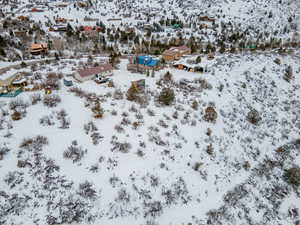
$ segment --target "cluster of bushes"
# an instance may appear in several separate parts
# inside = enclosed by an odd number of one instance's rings
[[[90,122],[84,125],[84,128],[85,132],[87,135],[90,134],[90,136],[94,145],[98,145],[100,142],[104,137],[99,134],[101,133],[97,132],[98,130],[98,129],[95,124],[91,121]]]
[[[168,106],[170,106],[175,100],[175,94],[173,89],[169,88],[164,88],[160,93],[158,97],[158,102],[163,105]]]
[[[51,108],[54,107],[55,107],[61,102],[61,98],[57,95],[56,94],[52,94],[50,95],[45,95],[43,101],[44,105]]]

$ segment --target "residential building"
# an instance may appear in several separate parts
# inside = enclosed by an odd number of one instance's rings
[[[191,54],[191,49],[186,46],[180,46],[178,47],[173,47],[169,49],[164,51],[162,54],[163,59],[167,62],[170,61],[172,61],[180,59],[183,55],[187,55]]]
[[[147,71],[154,70],[159,70],[160,66],[159,65],[159,60],[157,59],[153,59],[152,57],[148,56],[133,56],[129,58],[129,63],[127,66],[127,70],[131,71],[132,72],[146,73]]]
[[[78,81],[82,82],[95,79],[98,79],[102,77],[112,76],[113,74],[113,69],[112,65],[107,63],[108,64],[103,64],[99,66],[90,68],[88,68],[76,71],[74,75],[74,76]]]
[[[35,43],[31,45],[30,52],[32,54],[43,54],[48,52],[48,47],[47,43]]]

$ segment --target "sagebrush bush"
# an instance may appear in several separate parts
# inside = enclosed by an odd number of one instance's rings
[[[77,141],[73,141],[71,145],[71,146],[68,147],[67,150],[65,150],[63,154],[64,158],[73,160],[73,162],[77,162],[81,160],[87,151],[88,150],[83,150],[81,146],[78,146],[78,145]]]
[[[291,168],[285,171],[284,177],[287,182],[291,184],[296,186],[300,186],[300,168],[298,167],[295,167]]]
[[[217,118],[217,113],[215,109],[213,109],[215,108],[210,106],[205,109],[204,119],[205,121],[215,123]]]
[[[247,118],[247,120],[251,123],[255,125],[257,125],[260,120],[261,122],[261,118],[258,111],[254,109],[253,109],[249,111],[246,118]]]

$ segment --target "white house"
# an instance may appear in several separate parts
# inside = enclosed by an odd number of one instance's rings
[[[102,64],[102,65],[95,67],[79,70],[75,72],[74,77],[81,82],[88,81],[86,80],[91,80],[96,78],[103,77],[112,76],[113,74],[113,68],[111,64]]]

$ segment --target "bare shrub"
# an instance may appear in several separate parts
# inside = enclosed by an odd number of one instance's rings
[[[118,89],[114,91],[116,92],[113,93],[113,98],[117,100],[122,100],[124,98],[124,94],[123,94],[122,90]]]
[[[61,124],[59,128],[64,129],[66,129],[70,127],[70,121],[71,120],[67,119],[67,114],[65,110],[63,109],[61,109],[61,110],[57,112],[57,118],[60,122]]]
[[[99,132],[95,132],[91,134],[92,141],[94,145],[98,145],[100,142],[104,137],[102,135],[101,136]]]
[[[38,93],[34,93],[36,94],[33,94],[30,96],[31,104],[34,105],[41,101],[41,95]]]
[[[123,118],[121,122],[121,126],[122,125],[126,126],[131,124],[131,121],[127,118]]]
[[[117,111],[116,110],[112,110],[111,113],[113,116],[117,116]]]
[[[195,100],[192,102],[192,106],[191,106],[194,110],[198,110],[199,106],[198,102]]]
[[[155,112],[153,110],[149,109],[147,109],[147,114],[150,116],[155,116]]]
[[[8,184],[10,188],[14,188],[17,184],[19,184],[23,182],[23,173],[15,171],[14,172],[10,172],[5,176],[4,181],[4,182]]]
[[[79,184],[79,189],[77,193],[84,198],[90,199],[94,200],[97,196],[97,192],[94,190],[93,185],[93,184],[87,181],[86,181],[83,183]]]
[[[21,98],[16,98],[18,99],[11,100],[9,104],[9,108],[12,110],[19,110],[21,109],[26,110],[26,109],[28,106],[28,104]]]
[[[20,120],[22,118],[22,114],[20,112],[16,111],[14,111],[11,115],[12,120]]]
[[[144,120],[142,119],[144,118],[141,112],[137,112],[135,115],[136,119],[140,120]]]
[[[139,92],[137,88],[136,89],[134,85],[130,85],[132,86],[128,89],[126,94],[127,100],[132,101],[136,101],[138,100],[138,96]]]
[[[46,116],[48,115],[44,116],[40,119],[40,124],[43,126],[53,126],[55,124],[53,120],[53,117],[51,116]]]
[[[114,152],[116,151],[124,153],[128,153],[131,148],[131,144],[127,142],[122,143],[120,142],[113,142],[112,145],[113,143],[113,148],[110,150]]]
[[[285,72],[283,79],[287,81],[288,82],[290,82],[293,78],[293,70],[291,66],[288,66],[288,67]]]
[[[163,120],[159,120],[158,125],[159,125],[164,128],[168,128],[168,124]]]
[[[1,147],[0,148],[0,159],[1,161],[4,157],[10,150],[7,146],[3,146]]]
[[[92,112],[94,113],[94,118],[102,118],[104,114],[104,110],[101,105],[99,101],[98,100],[92,108]]]
[[[173,76],[169,71],[165,73],[162,78],[159,79],[156,84],[160,86],[170,86],[174,84]]]
[[[77,87],[73,87],[69,89],[70,92],[75,93],[75,95],[82,98],[86,96],[86,92],[85,92],[81,89]]]
[[[95,125],[93,121],[88,122],[90,123],[84,124],[84,129],[86,134],[89,134],[90,132],[94,132],[98,130],[97,126]]]
[[[208,90],[212,89],[212,85],[209,83],[204,79],[195,79],[195,83],[198,84],[200,84],[200,87],[203,89],[208,89]]]
[[[43,100],[44,105],[51,108],[54,107],[55,107],[61,102],[61,98],[57,95],[55,94],[51,94],[53,95],[46,95]]]
[[[136,152],[137,156],[142,157],[146,154],[140,149]]]
[[[52,73],[48,73],[45,80],[44,79],[43,86],[44,88],[48,88],[54,90],[58,90],[60,89],[60,85],[59,80],[64,76],[61,74],[54,73],[50,72]]]
[[[81,146],[78,146],[78,145],[77,141],[73,141],[71,145],[71,146],[68,147],[67,150],[65,150],[63,154],[64,158],[73,160],[73,162],[77,162],[81,160],[85,154],[86,154],[87,150],[83,150]]]
[[[129,203],[130,201],[130,195],[125,188],[121,188],[118,192],[118,195],[116,199],[115,198],[116,202],[120,202]]]
[[[131,105],[129,109],[130,112],[136,112],[134,113],[138,112],[138,109],[134,106],[136,105]]]
[[[140,127],[142,124],[143,123],[136,121],[132,123],[132,128],[135,130],[137,130],[139,126]]]
[[[30,150],[32,150],[32,148],[40,150],[43,145],[47,145],[48,143],[48,138],[40,135],[39,135],[34,138],[27,138],[22,141],[20,145],[20,148],[24,148]]]
[[[124,129],[121,125],[117,125],[113,128],[119,133],[122,133],[126,131]]]
[[[163,212],[163,207],[161,202],[159,201],[154,201],[147,203],[148,202],[144,202],[144,217],[156,217],[160,216]]]

